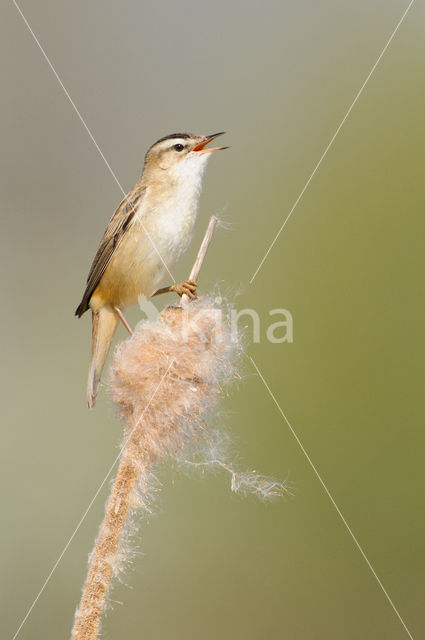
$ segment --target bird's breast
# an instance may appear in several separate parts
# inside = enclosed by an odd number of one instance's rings
[[[190,242],[198,209],[199,191],[187,185],[180,189],[168,190],[147,192],[131,226],[120,243],[96,291],[96,296],[123,308],[136,303],[141,293],[149,298],[160,285],[167,275],[171,281],[172,268],[187,248]]]
[[[187,248],[192,236],[193,229],[197,214],[200,194],[200,184],[185,181],[184,183],[168,190],[164,190],[158,194],[154,193],[151,199],[147,193],[146,204],[140,211],[140,222],[146,229],[158,251],[169,268],[178,260]]]

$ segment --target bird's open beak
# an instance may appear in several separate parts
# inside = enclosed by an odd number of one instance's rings
[[[192,149],[192,152],[205,153],[213,153],[213,152],[229,148],[229,147],[225,146],[212,148],[204,148],[208,143],[217,137],[224,134],[226,132],[218,132],[220,133],[213,134],[205,137],[203,141],[197,145]]]

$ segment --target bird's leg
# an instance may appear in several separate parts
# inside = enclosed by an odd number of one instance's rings
[[[114,309],[124,326],[127,330],[131,336],[133,336],[133,332],[131,328],[119,307],[115,306]]]
[[[198,284],[192,280],[188,280],[184,282],[179,284],[175,284],[170,286],[159,289],[154,293],[153,292],[152,297],[159,295],[164,293],[173,292],[177,293],[180,297],[186,295],[191,299],[197,299],[196,291]]]

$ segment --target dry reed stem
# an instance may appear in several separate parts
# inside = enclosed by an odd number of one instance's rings
[[[141,421],[151,402],[173,363],[172,361],[143,411],[141,416],[133,415],[127,416],[126,425],[130,432],[124,443],[117,475],[105,508],[105,515],[90,560],[90,564],[79,606],[76,612],[72,634],[72,640],[95,640],[99,634],[102,614],[105,608],[108,593],[114,573],[118,573],[121,568],[117,559],[125,528],[132,509],[132,497],[140,475],[146,474],[158,448],[157,444],[145,442],[141,425]],[[218,220],[212,215],[190,277],[198,277],[201,267]],[[171,327],[180,329],[184,313],[182,309],[169,308],[162,315],[162,323]],[[170,430],[174,429],[171,423]]]
[[[122,533],[126,523],[131,503],[131,495],[136,485],[138,474],[138,469],[130,452],[132,435],[128,443],[129,447],[124,450],[113,487],[105,509],[105,516],[96,542],[79,607],[77,611],[72,634],[72,640],[91,640],[97,638],[100,627],[101,617],[105,606],[105,602],[111,581],[113,569],[113,559],[116,555],[121,541]]]
[[[197,281],[207,250],[212,238],[213,234],[218,222],[218,218],[215,216],[211,216],[210,220],[201,245],[196,259],[189,276],[189,281]],[[180,305],[183,306],[189,301],[189,297],[185,294],[184,294],[181,299]]]
[[[141,323],[131,338],[119,344],[116,349],[111,367],[110,395],[119,412],[119,416],[124,425],[124,437],[119,468],[106,507],[105,515],[89,563],[89,568],[72,633],[72,640],[96,640],[100,631],[101,617],[107,603],[108,592],[114,579],[121,576],[129,560],[131,533],[137,530],[137,520],[141,514],[149,517],[158,486],[154,473],[160,460],[171,459],[181,470],[221,469],[230,474],[232,490],[243,494],[251,493],[266,501],[287,492],[286,485],[251,471],[241,472],[234,469],[228,453],[228,437],[220,430],[211,428],[207,421],[226,382],[238,376],[235,361],[239,346],[233,335],[228,315],[210,299],[201,299],[182,306],[166,308],[156,321]],[[192,272],[197,276],[216,222],[212,218]]]

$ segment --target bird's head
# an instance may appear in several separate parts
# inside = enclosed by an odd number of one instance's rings
[[[173,181],[189,180],[201,177],[208,160],[214,152],[228,148],[224,146],[220,147],[206,148],[206,145],[225,132],[220,132],[212,135],[199,135],[184,133],[171,134],[160,139],[150,147],[146,155],[144,173],[152,175],[156,174],[158,178],[165,177]]]

